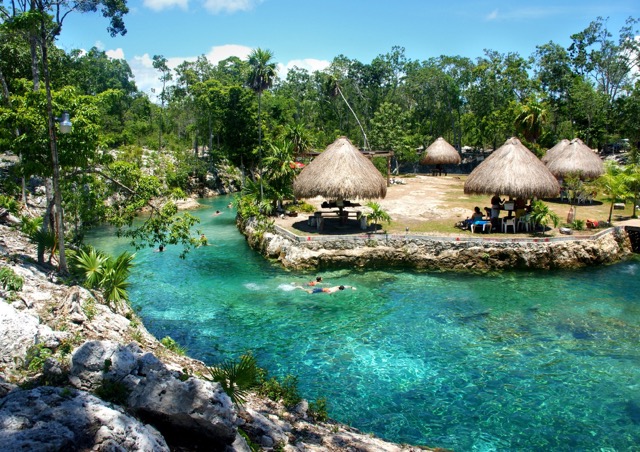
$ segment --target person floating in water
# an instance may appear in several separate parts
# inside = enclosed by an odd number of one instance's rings
[[[212,215],[217,216],[223,213],[219,210],[216,210],[214,214]]]
[[[306,287],[298,286],[294,286],[295,288],[305,290],[308,294],[321,293],[327,293],[329,294],[344,290],[348,288],[353,289],[351,290],[356,290],[356,288],[352,286],[344,285],[328,287],[320,288],[322,287],[315,287],[311,289],[307,289]]]
[[[164,245],[162,244],[160,244],[158,248],[159,249],[153,250],[156,252],[163,252],[164,250]]]
[[[306,285],[311,286],[315,286],[320,284],[324,281],[323,280],[321,276],[317,276],[315,280],[311,281]]]

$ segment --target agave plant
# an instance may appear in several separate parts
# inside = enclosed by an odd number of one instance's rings
[[[208,367],[211,376],[210,381],[214,381],[220,383],[223,389],[235,404],[241,404],[245,402],[250,389],[259,385],[258,379],[259,371],[255,357],[250,353],[241,356],[239,361],[233,360],[227,360],[216,366]]]

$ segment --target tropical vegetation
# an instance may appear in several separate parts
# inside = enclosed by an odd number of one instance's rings
[[[176,198],[203,193],[211,182],[242,194],[236,204],[242,217],[256,217],[261,231],[270,230],[269,216],[282,211],[285,202],[292,199],[291,182],[302,164],[342,134],[362,148],[393,151],[393,171],[415,170],[419,155],[415,149],[425,148],[440,135],[458,148],[496,149],[509,136],[518,135],[530,149],[540,154],[562,138],[580,137],[588,146],[608,151],[629,147],[636,155],[640,136],[637,121],[640,105],[638,19],[632,18],[615,34],[608,29],[607,19],[599,17],[570,36],[571,44],[566,48],[554,42],[541,43],[531,56],[487,50],[475,59],[452,55],[410,60],[402,47],[395,46],[366,63],[338,54],[325,70],[311,71],[295,67],[279,78],[274,53],[257,47],[245,61],[234,56],[215,63],[202,56],[171,68],[164,55],[154,55],[152,62],[162,88],[155,98],[138,90],[127,61],[109,56],[99,49],[64,51],[55,45],[69,14],[101,13],[112,36],[125,34],[126,2],[80,1],[73,6],[56,2],[13,2],[0,8],[0,151],[14,153],[20,161],[2,181],[3,205],[18,199],[25,205],[28,181],[34,177],[45,182],[47,203],[42,222],[28,226],[30,236],[39,244],[38,260],[44,264],[46,258],[64,274],[68,271],[66,247],[80,247],[86,230],[101,223],[111,223],[136,246],[180,245],[183,257],[199,243],[195,217],[177,212]],[[625,200],[638,199],[638,160],[628,159],[616,174],[626,188]],[[67,112],[73,124],[71,133],[61,133],[57,123]],[[605,181],[602,190],[610,198],[621,199],[614,183]]]

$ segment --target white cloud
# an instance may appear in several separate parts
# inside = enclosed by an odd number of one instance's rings
[[[249,47],[240,45],[230,44],[225,45],[212,47],[210,51],[206,55],[207,59],[213,64],[217,64],[219,62],[232,56],[235,56],[241,59],[247,59],[249,55],[253,49]]]
[[[114,59],[120,60],[125,58],[123,49],[121,48],[117,48],[119,49],[105,51],[105,53],[109,58]]]
[[[331,65],[330,61],[325,60],[321,60],[310,58],[305,59],[301,59],[291,60],[285,65],[279,63],[277,70],[279,79],[286,79],[288,71],[296,67],[300,69],[305,69],[312,73],[316,71],[321,71],[325,69]]]
[[[147,93],[152,101],[157,101],[163,86],[159,80],[160,73],[153,66],[153,58],[148,54],[143,55],[134,57],[128,61],[130,67],[134,75],[134,79],[137,87],[140,91]],[[233,56],[246,60],[253,49],[247,46],[232,44],[218,46],[213,46],[206,55],[209,62],[214,65],[223,60]],[[330,65],[330,61],[309,58],[292,60],[285,64],[277,64],[278,77],[284,80],[289,70],[295,67],[302,69],[306,69],[311,72],[323,70]],[[198,57],[175,57],[167,58],[167,65],[170,69],[174,69],[185,61],[196,61]],[[124,54],[120,48],[115,50],[107,51],[108,55],[113,58],[123,58]]]
[[[204,0],[203,5],[207,10],[214,14],[217,14],[222,12],[233,13],[239,11],[249,11],[262,2],[262,0]]]
[[[487,15],[485,19],[489,21],[492,21],[497,19],[498,17],[498,10],[496,9]]]
[[[176,7],[184,10],[188,9],[188,0],[143,0],[144,6],[155,11],[160,11],[171,8]]]

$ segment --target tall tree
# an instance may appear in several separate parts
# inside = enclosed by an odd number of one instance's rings
[[[267,49],[258,48],[253,50],[249,56],[249,63],[251,70],[248,80],[248,86],[258,95],[258,133],[259,159],[262,160],[262,134],[261,105],[262,93],[266,90],[272,87],[276,77],[276,64],[272,61],[273,57],[273,52]],[[260,181],[261,202],[264,194],[263,191],[262,181]],[[261,174],[258,175],[261,179]]]
[[[160,77],[159,79],[162,83],[162,90],[160,95],[161,105],[161,111],[159,129],[159,149],[163,148],[162,138],[164,122],[164,117],[165,103],[167,100],[167,93],[166,84],[173,79],[171,70],[167,64],[168,60],[162,55],[153,55],[153,67],[160,72]]]
[[[57,145],[57,136],[51,91],[51,78],[49,52],[62,29],[63,23],[67,16],[76,10],[82,13],[99,12],[110,21],[107,29],[111,36],[122,35],[126,33],[123,17],[128,11],[125,0],[78,0],[72,3],[56,0],[46,0],[27,2],[11,2],[8,10],[3,8],[1,11],[5,18],[24,30],[28,30],[32,45],[32,67],[34,86],[38,90],[40,78],[44,79],[45,84],[49,145],[51,156],[51,163],[53,170],[53,185],[55,212],[55,226],[57,231],[60,273],[68,273],[65,253],[63,216],[60,183],[60,169]],[[36,62],[36,46],[40,52],[40,66],[43,72],[40,76]]]

